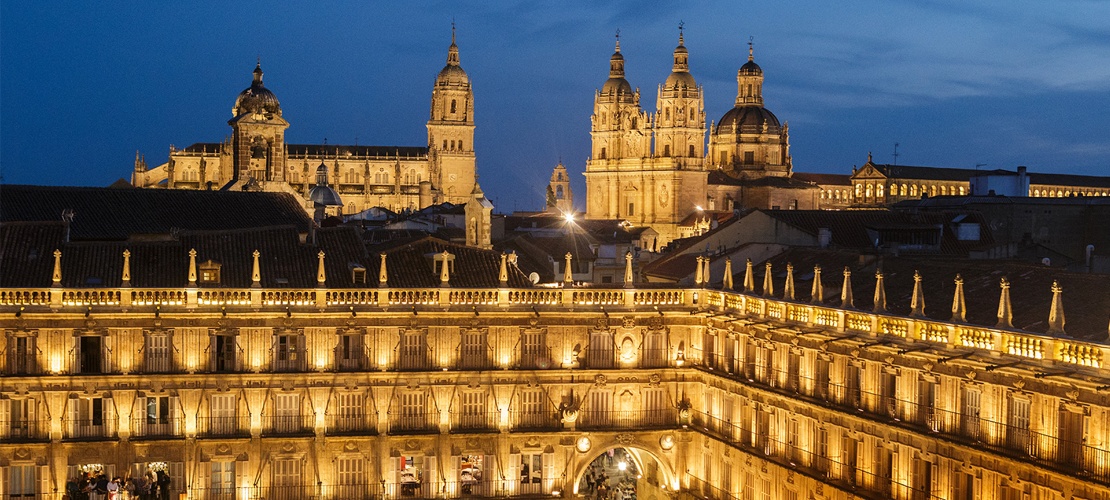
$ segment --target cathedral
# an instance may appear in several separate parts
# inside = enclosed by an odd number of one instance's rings
[[[610,63],[609,78],[595,94],[591,128],[592,148],[585,172],[587,190],[586,217],[592,219],[624,219],[635,225],[648,225],[660,233],[661,244],[681,236],[678,227],[685,218],[702,210],[728,210],[742,206],[761,208],[813,208],[819,191],[815,186],[792,179],[788,126],[763,105],[763,70],[754,61],[754,50],[749,43],[748,59],[737,72],[737,94],[734,106],[715,124],[706,124],[703,89],[690,72],[689,55],[681,28],[677,45],[673,53],[673,70],[658,89],[654,114],[641,109],[640,92],[625,79],[625,60],[620,50],[619,36]]]
[[[137,156],[131,183],[138,187],[210,190],[252,190],[290,193],[305,201],[305,208],[311,211],[310,189],[316,184],[318,168],[323,165],[343,201],[342,213],[356,213],[371,207],[381,207],[396,211],[421,208],[444,202],[463,204],[469,200],[475,182],[474,117],[473,91],[467,74],[461,66],[454,30],[446,64],[438,74],[432,89],[430,117],[427,123],[428,143],[424,146],[376,146],[285,143],[285,134],[290,125],[274,92],[265,86],[260,62],[253,71],[251,85],[239,94],[232,108],[231,135],[221,143],[197,143],[185,148],[171,147],[168,162],[154,168],[147,168],[144,158]]]

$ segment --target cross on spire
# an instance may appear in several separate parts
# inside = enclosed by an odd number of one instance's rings
[[[616,41],[616,49],[619,53],[620,47],[620,31],[619,27],[616,31],[615,35]]]
[[[753,61],[754,59],[754,51],[753,46],[754,36],[749,36],[749,61]]]
[[[682,45],[684,41],[684,21],[680,20],[678,27],[680,32],[679,37],[679,44]]]
[[[453,16],[451,25],[452,27],[452,44],[456,44],[456,24],[455,19]]]

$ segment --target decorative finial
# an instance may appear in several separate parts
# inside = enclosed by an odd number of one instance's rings
[[[733,290],[733,276],[731,258],[726,257],[725,266],[725,271],[722,285],[724,289],[729,290]]]
[[[881,270],[875,272],[876,283],[873,304],[873,312],[878,313],[886,312],[886,298],[884,282],[884,276]]]
[[[681,21],[678,25],[678,27],[680,32],[679,37],[679,44],[681,47],[684,43],[684,21],[679,20]]]
[[[921,282],[922,282],[922,277],[916,269],[913,276],[914,282],[914,287],[911,299],[911,308],[910,317],[924,317],[925,315],[924,310],[925,304]]]
[[[952,308],[952,317],[950,321],[955,322],[966,322],[966,306],[964,290],[964,281],[961,275],[957,274],[954,280],[955,286]]]
[[[870,150],[868,153],[868,163],[872,163],[872,153]]]
[[[754,286],[753,263],[749,257],[746,261],[745,274],[743,287],[743,291],[750,293],[754,291]]]
[[[843,272],[844,280],[842,285],[841,302],[841,308],[843,309],[854,308],[854,297],[851,284],[851,271],[849,267],[845,265]]]
[[[774,292],[772,270],[772,265],[770,261],[767,261],[765,265],[765,273],[763,287],[763,297],[772,297]]]
[[[615,35],[616,41],[616,52],[620,52],[620,30],[619,27],[616,31]]]
[[[789,261],[786,265],[786,276],[784,284],[784,300],[795,301],[795,290],[793,272],[793,265]]]
[[[823,293],[824,289],[821,280],[821,267],[819,264],[814,266],[814,278],[811,291],[811,303],[820,304],[823,302]]]
[[[696,259],[695,285],[699,286],[703,283],[704,279],[703,274],[703,257],[699,255]]]
[[[1065,318],[1062,301],[1062,287],[1054,280],[1051,287],[1052,295],[1052,300],[1049,313],[1047,333],[1051,335],[1066,335],[1065,328]]]
[[[1001,288],[998,310],[996,328],[1013,328],[1012,321],[1012,309],[1010,297],[1010,284],[1006,277],[1002,277],[1000,281],[1000,290]]]
[[[749,44],[749,61],[753,61],[754,59],[754,48],[753,46],[754,36],[750,36],[748,46]]]
[[[452,28],[452,44],[454,45],[456,42],[456,23],[454,17],[451,24]]]

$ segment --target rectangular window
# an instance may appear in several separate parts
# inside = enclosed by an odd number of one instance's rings
[[[144,354],[144,363],[143,368],[145,373],[167,373],[172,371],[172,364],[170,336],[165,333],[155,333],[151,332],[145,337]]]
[[[489,348],[487,342],[487,331],[482,329],[469,329],[462,332],[459,354],[459,366],[463,369],[484,369],[490,367],[490,357]]]
[[[102,373],[103,364],[102,337],[95,335],[86,335],[78,338],[78,363],[79,373],[84,374],[93,374]]]
[[[629,203],[628,206],[627,216],[631,217],[635,215],[635,204],[633,203]]]
[[[159,396],[157,397],[147,397],[146,401],[145,424],[149,426],[164,424],[168,424],[171,418],[170,409],[170,398],[167,396]]]
[[[223,373],[233,372],[237,371],[237,354],[239,349],[237,344],[235,335],[220,334],[211,336],[212,346],[212,368],[214,372]]]
[[[216,498],[234,498],[235,488],[235,461],[211,461],[210,484],[211,493],[219,496]]]
[[[36,337],[27,335],[17,335],[9,338],[8,343],[8,373],[15,375],[23,375],[34,374],[38,372],[37,361]]]
[[[546,330],[522,330],[520,343],[521,347],[521,355],[520,364],[521,368],[531,369],[540,368],[548,368],[550,363],[546,342]]]
[[[978,388],[965,387],[963,393],[963,401],[961,415],[961,428],[963,435],[975,439],[979,439],[980,427],[980,402],[981,392]]]
[[[613,333],[607,329],[606,330],[590,332],[589,343],[587,350],[587,367],[591,369],[608,368],[614,368],[615,357]]]
[[[584,424],[591,426],[607,426],[611,424],[612,402],[612,393],[604,390],[594,390],[590,394],[587,404]]]
[[[401,419],[399,423],[403,430],[424,430],[427,426],[427,418],[425,406],[426,401],[424,392],[409,392],[401,395]]]
[[[0,401],[0,404],[8,405],[8,428],[0,430],[0,437],[13,440],[25,440],[39,437],[39,429],[35,414],[37,405],[35,399],[26,398],[22,399],[13,399],[6,401]],[[0,419],[2,419],[2,412],[0,412]]]
[[[421,370],[429,368],[427,340],[425,332],[421,330],[415,331],[407,331],[402,334],[400,356],[399,368],[403,370]]]
[[[297,498],[300,493],[299,488],[302,484],[302,472],[303,464],[302,460],[295,458],[277,458],[272,461],[273,473],[272,485],[275,489],[274,492],[282,491],[282,495],[286,498]]]
[[[32,465],[11,465],[9,468],[7,480],[8,481],[7,498],[36,498],[36,477],[35,470],[36,466]]]
[[[306,358],[304,350],[304,336],[297,334],[282,334],[275,337],[274,358],[274,367],[275,371],[300,371],[305,369],[304,363]]]
[[[543,454],[539,453],[522,453],[521,458],[520,477],[522,485],[529,484],[537,485],[541,484],[543,477]],[[529,488],[528,493],[539,492],[538,490],[533,491]]]
[[[1006,433],[1007,445],[1012,449],[1027,452],[1031,452],[1030,427],[1030,400],[1009,395],[1008,402],[1007,435]]]
[[[458,426],[462,429],[481,429],[486,428],[489,421],[487,418],[486,403],[486,392],[464,392],[460,394],[460,400],[461,412],[458,416]]]
[[[365,358],[362,339],[362,335],[357,332],[339,334],[336,350],[336,358],[338,366],[340,370],[358,370],[364,368],[363,361]]]
[[[277,394],[274,399],[275,406],[274,413],[274,423],[273,430],[277,432],[297,432],[302,430],[301,417],[301,411],[302,399],[300,394]]]
[[[645,368],[659,368],[668,366],[668,351],[667,336],[665,331],[650,332],[645,334],[643,343],[642,366]]]
[[[213,395],[210,400],[210,420],[208,429],[212,435],[229,435],[238,432],[238,423],[236,417],[236,395],[224,394],[222,395]]]
[[[365,469],[365,465],[366,459],[360,456],[341,456],[336,459],[336,475],[338,491],[334,498],[367,498],[366,486],[369,482]]]
[[[665,389],[656,387],[657,388],[646,388],[642,390],[643,425],[654,426],[673,424],[672,419],[668,419],[667,410],[668,406]]]

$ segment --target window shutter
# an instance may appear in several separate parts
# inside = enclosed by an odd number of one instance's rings
[[[182,431],[184,417],[180,414],[179,407],[179,396],[171,396],[169,402],[169,415],[173,435],[180,435]]]
[[[170,488],[171,491],[184,491],[184,487],[185,483],[184,478],[184,468],[182,462],[169,462],[168,467],[168,473],[171,479]]]
[[[67,423],[66,428],[70,437],[74,437],[78,425],[80,400],[75,395],[67,399],[66,406]],[[76,477],[72,475],[67,475],[67,478]]]
[[[73,374],[80,374],[81,372],[80,368],[81,352],[81,336],[74,336],[70,338],[74,344],[73,352],[74,354],[70,359],[71,366],[69,372]]]
[[[132,436],[143,436],[147,433],[146,429],[147,421],[146,417],[148,409],[147,404],[147,398],[144,396],[140,396],[136,398],[135,405],[131,413],[132,431]]]
[[[37,491],[41,499],[42,498],[46,498],[48,494],[54,492],[54,485],[51,476],[49,466],[37,466],[37,476],[38,482]]]
[[[542,454],[543,466],[543,483],[545,488],[544,492],[547,493],[552,492],[554,488],[555,475],[554,468],[555,461],[553,452],[546,452]]]
[[[518,453],[510,453],[508,465],[507,467],[506,488],[505,494],[509,496],[517,494],[520,475],[519,469],[521,461],[521,455]]]
[[[112,348],[113,340],[113,336],[108,334],[100,336],[102,344],[102,368],[101,373],[114,373],[114,351]]]
[[[25,426],[35,437],[40,437],[47,432],[46,426],[40,424],[37,419],[37,400],[33,398],[28,398],[26,401],[26,412],[24,416]]]
[[[111,437],[114,433],[117,427],[115,406],[114,399],[109,397],[104,397],[102,402],[103,418],[104,426],[102,436]]]
[[[249,498],[253,497],[249,489],[250,488],[247,476],[247,471],[249,462],[245,461],[238,461],[233,462],[234,474],[234,486],[236,493],[235,498]]]
[[[11,421],[10,411],[13,400],[5,398],[0,398],[0,437],[5,439],[10,437]],[[29,425],[33,425],[32,421]]]
[[[425,478],[425,482],[428,486],[428,489],[424,493],[431,497],[438,497],[440,486],[440,477],[437,473],[436,460],[436,456],[425,456],[425,467],[427,474]]]
[[[455,497],[461,495],[460,486],[460,480],[461,458],[458,456],[452,456],[450,459],[450,469],[445,476],[450,485],[447,492],[449,497]]]
[[[296,340],[297,344],[296,349],[296,358],[298,362],[297,364],[302,370],[307,369],[309,357],[306,348],[306,337],[304,333],[297,335]]]
[[[392,465],[392,469],[391,476],[387,476],[392,478],[387,485],[387,492],[383,492],[383,494],[388,494],[389,497],[398,497],[400,493],[400,486],[399,486],[403,457],[391,457],[390,461]]]

